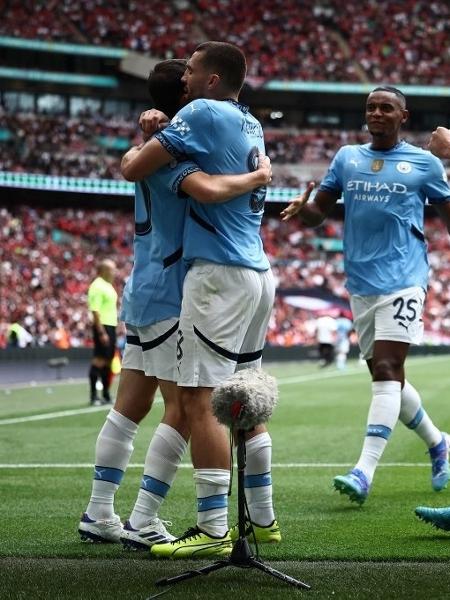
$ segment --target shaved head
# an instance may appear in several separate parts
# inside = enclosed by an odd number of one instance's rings
[[[107,281],[112,282],[114,279],[116,270],[116,266],[115,262],[109,259],[104,259],[99,263],[98,268],[98,273],[101,277]]]

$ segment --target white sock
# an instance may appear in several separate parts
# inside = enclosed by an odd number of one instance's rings
[[[245,493],[248,505],[251,521],[256,524],[262,526],[270,525],[275,519],[272,500],[271,460],[272,454],[272,441],[268,431],[257,435],[246,442],[246,465],[244,473],[245,477]]]
[[[211,536],[218,537],[224,536],[228,530],[228,491],[230,480],[230,471],[221,469],[194,469],[194,481],[196,485],[198,509],[197,524],[200,529]]]
[[[129,520],[132,527],[136,529],[140,529],[148,525],[157,515],[160,506],[167,494],[174,480],[178,466],[187,448],[187,443],[177,430],[166,424],[160,423],[154,433],[148,449],[145,461],[144,472],[136,502]]]
[[[442,441],[442,433],[433,423],[428,415],[423,408],[420,396],[418,392],[406,379],[401,395],[401,408],[399,418],[409,429],[414,430],[417,434],[426,444],[428,448],[434,447]]]
[[[133,441],[137,432],[138,425],[115,410],[111,409],[99,434],[96,445],[94,476],[90,501],[86,510],[89,517],[96,520],[104,520],[111,519],[114,515],[114,496],[121,482],[133,450]]]
[[[378,381],[372,383],[372,402],[369,410],[367,431],[361,455],[355,468],[360,469],[366,476],[370,485],[373,478],[374,473],[392,431],[399,417],[401,398],[401,386],[400,382],[394,381]]]

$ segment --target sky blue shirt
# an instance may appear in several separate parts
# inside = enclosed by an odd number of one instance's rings
[[[248,111],[248,107],[231,100],[222,101],[199,99],[188,104],[174,116],[170,125],[156,136],[169,153],[178,159],[186,156],[195,161],[203,171],[212,174],[237,174],[256,170],[258,150],[264,152],[263,130],[260,124]],[[189,263],[201,259],[221,264],[242,266],[261,271],[269,270],[269,263],[264,251],[259,231],[264,208],[266,188],[262,187],[220,204],[203,204],[190,199],[184,239],[184,258]]]
[[[135,216],[134,261],[133,269],[124,289],[120,318],[127,323],[136,326],[147,326],[166,319],[180,316],[183,283],[187,268],[182,258],[184,229],[186,217],[187,201],[180,189],[180,185],[186,176],[200,169],[191,161],[179,162],[174,161],[169,165],[165,166],[135,185]]]
[[[336,320],[336,346],[343,342],[348,340],[349,334],[353,329],[353,325],[351,320],[345,317],[337,317]]]
[[[433,205],[450,201],[450,192],[445,171],[441,161],[429,152],[402,141],[388,151],[372,150],[370,144],[341,147],[335,156],[325,177],[320,186],[320,190],[342,192],[345,209],[344,240],[344,259],[348,290],[351,294],[364,295],[383,295],[414,286],[427,287],[429,267],[427,257],[427,247],[424,235],[424,206],[426,199]]]

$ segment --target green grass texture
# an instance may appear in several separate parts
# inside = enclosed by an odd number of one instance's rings
[[[264,367],[279,380],[279,403],[268,426],[273,440],[273,475],[275,507],[283,538],[282,544],[262,546],[259,550],[264,561],[312,585],[311,592],[300,591],[257,571],[228,569],[172,587],[164,598],[221,598],[238,592],[241,599],[298,597],[331,598],[450,598],[450,534],[433,529],[414,518],[416,505],[450,506],[450,491],[432,492],[427,448],[417,435],[398,423],[376,473],[372,490],[366,503],[360,508],[332,489],[333,476],[346,473],[357,461],[363,440],[372,388],[366,367],[352,361],[342,373],[333,368],[321,369],[314,363],[269,364]],[[3,517],[0,544],[1,598],[145,598],[158,592],[153,585],[155,580],[193,567],[192,563],[153,560],[147,552],[130,553],[115,545],[81,544],[77,532],[79,518],[89,499],[95,443],[107,410],[88,408],[88,382],[54,382],[43,385],[0,387],[0,502]],[[421,393],[425,409],[441,430],[450,430],[450,356],[409,358],[406,377]],[[116,511],[125,520],[131,511],[138,490],[147,446],[162,414],[161,398],[157,398],[154,408],[139,429],[131,462],[115,500]],[[173,522],[172,531],[178,535],[195,523],[195,492],[188,455],[161,510],[161,518]],[[230,499],[230,525],[236,521],[236,489]]]

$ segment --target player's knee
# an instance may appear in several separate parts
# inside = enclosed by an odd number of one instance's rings
[[[212,415],[211,396],[210,392],[205,392],[205,390],[201,388],[181,388],[181,392],[180,396],[181,400],[181,404],[188,421],[192,422],[194,420],[204,419],[208,415]]]
[[[180,426],[187,421],[186,413],[180,399],[177,401],[169,402],[165,402],[164,421],[169,423],[173,427],[178,430]]]
[[[372,362],[372,376],[374,381],[391,381],[400,380],[403,372],[403,361],[395,357],[387,357]]]
[[[143,420],[150,411],[153,403],[153,396],[149,397],[146,397],[142,395],[136,395],[120,392],[117,397],[114,405],[114,409],[121,414],[132,421],[137,424]]]

